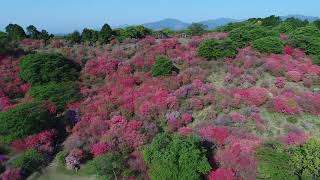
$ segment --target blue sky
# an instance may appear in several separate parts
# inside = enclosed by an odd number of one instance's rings
[[[114,26],[124,24],[136,24],[155,21],[167,18],[176,18],[188,22],[193,22],[223,17],[227,17],[240,19],[252,17],[262,17],[274,14],[278,15],[299,14],[314,16],[320,16],[319,8],[320,4],[320,0],[27,0],[1,0],[0,15],[0,29],[3,30],[6,25],[10,23],[17,23],[25,27],[30,24],[32,24],[40,28],[44,28],[53,33],[63,33],[75,30],[81,30],[85,27],[99,28],[105,21]]]

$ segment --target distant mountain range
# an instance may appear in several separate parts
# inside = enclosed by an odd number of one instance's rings
[[[168,28],[168,29],[175,30],[182,30],[187,28],[191,23],[184,22],[177,19],[169,18],[168,19],[164,19],[159,21],[141,24],[145,27],[155,30],[160,30]],[[244,20],[245,19],[240,20],[242,19],[222,18],[217,18],[219,19],[215,19],[198,22],[203,24],[207,26],[209,30],[210,29],[213,29],[227,24],[233,22],[239,22]],[[297,18],[303,20],[307,20],[310,22],[312,22],[320,18],[318,17],[299,15],[289,15],[287,16],[281,16],[281,19],[286,19],[292,17]],[[123,25],[115,27],[113,28],[122,28],[130,26],[130,25],[125,24],[127,25]]]

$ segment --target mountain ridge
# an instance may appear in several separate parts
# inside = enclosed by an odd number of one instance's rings
[[[185,22],[178,19],[172,18],[166,18],[161,20],[147,23],[139,24],[147,28],[154,30],[170,29],[173,30],[182,30],[187,28],[191,23],[189,22]],[[209,28],[207,29],[212,29],[234,22],[238,22],[246,20],[247,19],[236,19],[224,17],[220,17],[222,18],[211,19],[197,22],[197,23],[201,23],[207,26]],[[297,18],[303,20],[307,20],[310,22],[312,22],[320,18],[315,16],[309,16],[298,14],[290,14],[285,16],[281,16],[279,17],[283,20],[292,17]],[[130,26],[129,24],[123,24],[125,25],[114,26],[114,28],[124,28]]]

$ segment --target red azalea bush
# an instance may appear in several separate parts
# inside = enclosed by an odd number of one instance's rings
[[[282,77],[277,77],[275,82],[275,86],[278,88],[284,88],[285,84],[285,79]]]
[[[300,72],[296,71],[288,71],[286,75],[287,79],[290,81],[298,82],[301,81],[302,77],[302,74]]]
[[[107,75],[113,72],[117,69],[118,61],[115,60],[107,57],[98,57],[98,58],[90,60],[86,65],[84,70],[84,74],[87,76],[97,77],[101,77],[103,78]]]
[[[120,116],[114,116],[108,123],[110,128],[102,136],[101,140],[104,141],[108,141],[111,146],[111,148],[115,149],[119,148],[121,149],[126,148],[133,149],[139,147],[145,143],[146,139],[145,135],[143,135],[140,131],[142,126],[142,122],[140,121],[127,121],[124,117]]]
[[[320,95],[319,93],[305,92],[300,95],[297,101],[299,105],[303,110],[303,111],[316,115],[320,115]]]
[[[236,93],[240,95],[243,100],[249,105],[260,106],[264,104],[268,99],[268,93],[269,93],[267,89],[258,87],[252,87],[254,88],[245,89],[241,89],[236,92]]]
[[[208,176],[209,180],[234,180],[236,179],[235,174],[231,169],[219,168],[218,169],[211,171]]]
[[[227,128],[223,127],[220,127],[209,126],[199,129],[199,133],[201,137],[207,140],[212,141],[216,141],[219,146],[224,146],[225,142],[229,135],[229,130]]]
[[[24,139],[17,140],[12,143],[11,146],[13,149],[23,151],[29,149],[35,148],[41,151],[48,152],[53,152],[55,139],[56,135],[56,131],[54,130],[47,130],[40,133],[33,135],[29,136]]]
[[[286,143],[289,145],[302,145],[308,140],[309,136],[305,133],[301,131],[291,131],[287,134]]]
[[[104,143],[96,143],[95,145],[94,143],[91,147],[91,152],[95,157],[98,156],[105,154],[107,151],[108,153],[109,147],[109,145]]]
[[[193,118],[191,114],[187,113],[183,114],[182,113],[181,120],[187,124],[191,123]]]
[[[182,127],[178,129],[178,133],[185,136],[189,135],[194,131],[190,128],[186,127]]]
[[[260,142],[257,138],[251,137],[241,137],[239,135],[233,136],[235,135],[228,137],[228,145],[225,146],[225,148],[219,149],[215,157],[216,160],[218,161],[222,168],[233,169],[237,175],[238,176],[244,179],[252,180],[256,179],[256,166],[255,153],[255,149],[260,143]]]
[[[290,114],[297,114],[301,112],[301,108],[300,108],[298,103],[297,102],[297,97],[294,93],[290,92],[284,92],[284,93],[278,96],[277,96],[272,100],[273,102],[272,107],[273,105],[273,110],[276,112]]]
[[[242,114],[238,112],[233,112],[229,114],[231,115],[230,116],[233,122],[244,122],[246,119],[246,117]]]
[[[19,60],[13,57],[7,56],[3,56],[5,57],[0,57],[0,97],[2,97],[1,94],[3,93],[8,97],[20,97],[25,94],[28,90],[29,88],[24,81],[21,80],[19,76],[19,68],[18,63],[19,65]]]
[[[10,170],[6,170],[4,173],[3,172],[1,176],[2,180],[21,180],[23,179],[22,174],[20,169],[8,169]]]

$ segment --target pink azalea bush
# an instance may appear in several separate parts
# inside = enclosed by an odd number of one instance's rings
[[[209,180],[234,180],[236,179],[235,174],[231,169],[219,168],[218,169],[211,171],[208,176]]]
[[[108,152],[109,148],[109,145],[104,143],[95,143],[97,144],[93,144],[91,147],[91,152],[95,157],[98,156],[102,155]]]

